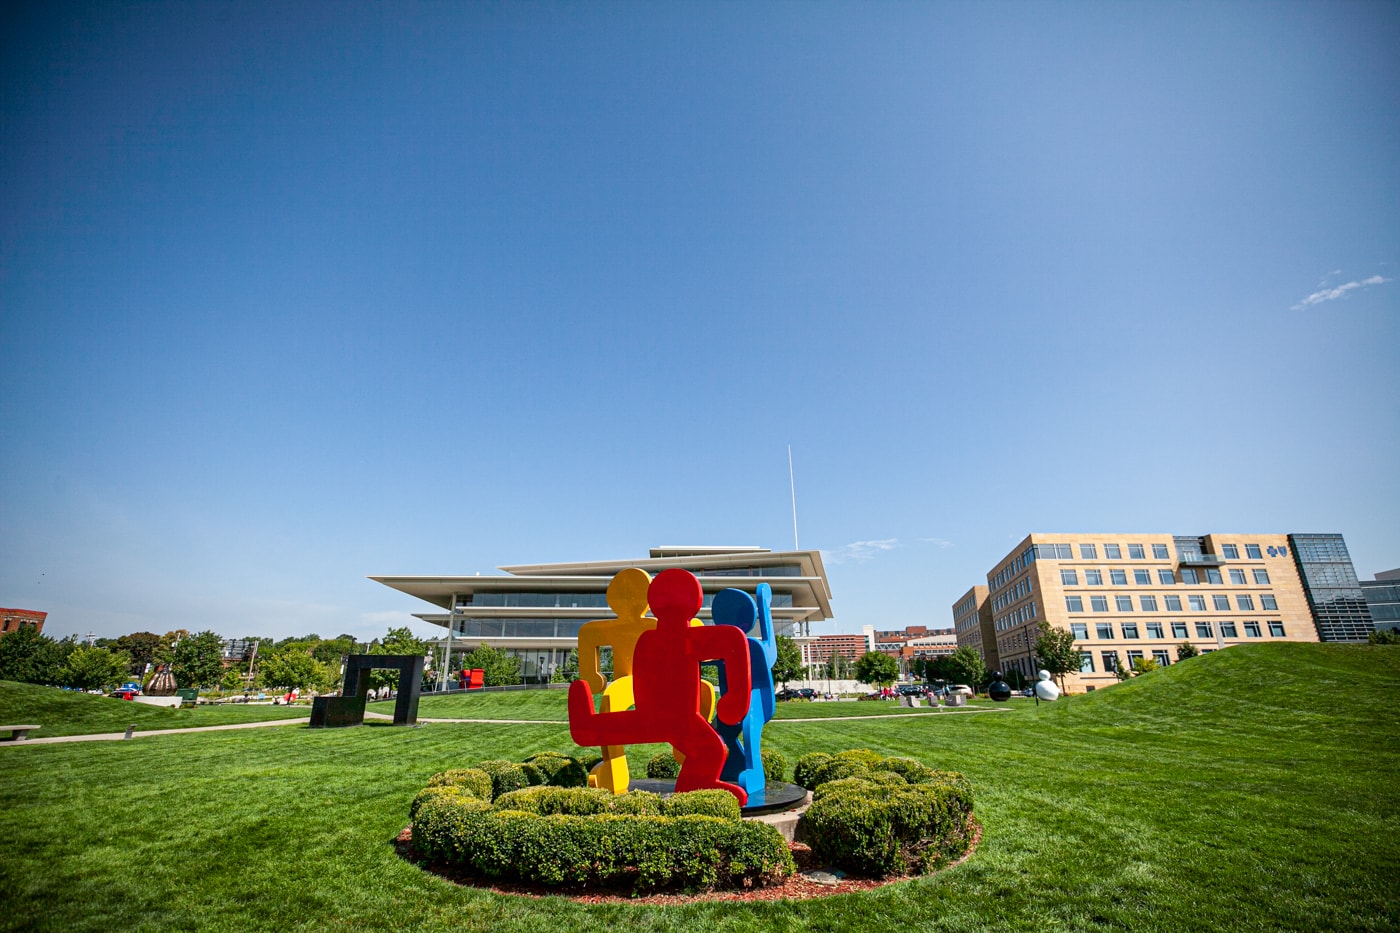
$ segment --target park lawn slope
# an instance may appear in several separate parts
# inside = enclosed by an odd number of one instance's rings
[[[128,726],[135,725],[137,732],[307,717],[310,708],[239,704],[173,709],[29,684],[0,681],[0,724],[39,724],[42,728],[32,733],[29,738],[38,738],[124,732]]]
[[[1400,685],[1400,648],[1275,644],[1217,652],[1092,694],[1003,714],[788,721],[764,735],[790,762],[803,752],[865,747],[967,774],[985,835],[967,863],[938,875],[859,894],[805,902],[587,905],[560,898],[515,898],[450,884],[397,857],[392,845],[413,794],[437,771],[499,756],[516,760],[542,750],[573,751],[566,725],[446,724],[330,730],[297,727],[154,737],[135,742],[14,747],[3,751],[6,781],[0,783],[0,832],[8,843],[0,878],[10,909],[0,914],[0,930],[400,930],[564,931],[614,928],[645,931],[1042,931],[1393,930],[1400,927],[1395,878],[1400,877],[1400,714],[1389,699]],[[635,774],[656,746],[628,749]]]

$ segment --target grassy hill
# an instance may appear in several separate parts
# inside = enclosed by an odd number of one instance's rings
[[[130,701],[8,681],[0,681],[0,724],[39,724],[43,728],[31,734],[31,738],[122,732],[130,725],[135,725],[137,732],[302,717],[309,716],[309,708],[244,705],[211,706],[173,709],[146,705]]]
[[[1002,714],[774,722],[765,737],[790,758],[807,751],[867,747],[963,771],[973,783],[985,834],[975,856],[955,870],[857,895],[795,903],[709,903],[674,907],[514,898],[454,886],[398,859],[389,841],[406,823],[407,802],[433,772],[478,760],[573,748],[565,725],[435,724],[416,729],[311,730],[299,727],[149,738],[138,742],[0,748],[0,832],[8,844],[0,869],[8,910],[0,913],[0,929],[63,930],[589,930],[613,927],[651,931],[740,930],[1152,931],[1395,930],[1400,927],[1400,730],[1400,648],[1266,644],[1220,651],[1090,695]],[[657,749],[652,746],[628,750],[636,766]]]

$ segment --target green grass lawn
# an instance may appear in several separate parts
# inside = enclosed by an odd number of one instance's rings
[[[290,707],[240,704],[212,705],[174,709],[152,706],[114,698],[93,696],[46,687],[0,681],[0,724],[39,724],[42,728],[30,734],[30,738],[122,732],[130,725],[135,725],[137,733],[155,730],[220,725],[279,719],[310,717],[310,706]]]
[[[408,801],[433,772],[487,758],[574,749],[565,725],[432,724],[416,730],[379,726],[345,730],[273,729],[156,737],[130,742],[0,748],[0,801],[2,929],[73,931],[198,930],[684,930],[880,931],[1243,930],[1394,930],[1400,927],[1400,675],[1400,648],[1278,644],[1231,648],[1085,696],[1002,714],[774,722],[765,739],[792,759],[804,751],[866,747],[965,772],[974,786],[985,835],[973,858],[954,870],[860,894],[804,902],[580,905],[562,898],[514,898],[454,886],[398,859],[390,842],[405,824]],[[652,746],[629,751],[635,767],[657,750]]]

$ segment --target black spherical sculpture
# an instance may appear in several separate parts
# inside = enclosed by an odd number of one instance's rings
[[[1005,702],[1011,697],[1012,689],[1007,683],[1002,680],[1002,672],[996,671],[994,674],[994,679],[988,688],[988,695],[993,701],[1000,702]]]

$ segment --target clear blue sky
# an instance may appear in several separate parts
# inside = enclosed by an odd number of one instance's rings
[[[826,552],[837,617],[824,631],[950,622],[949,605],[1028,531],[1343,532],[1362,578],[1400,564],[1400,7],[1393,3],[835,3],[307,4],[6,4],[0,39],[0,605],[48,610],[53,634],[214,629],[227,636],[354,633],[368,638],[426,608],[365,575],[491,573],[498,564],[631,557],[661,543],[792,545],[786,445],[794,454],[801,544]]]

